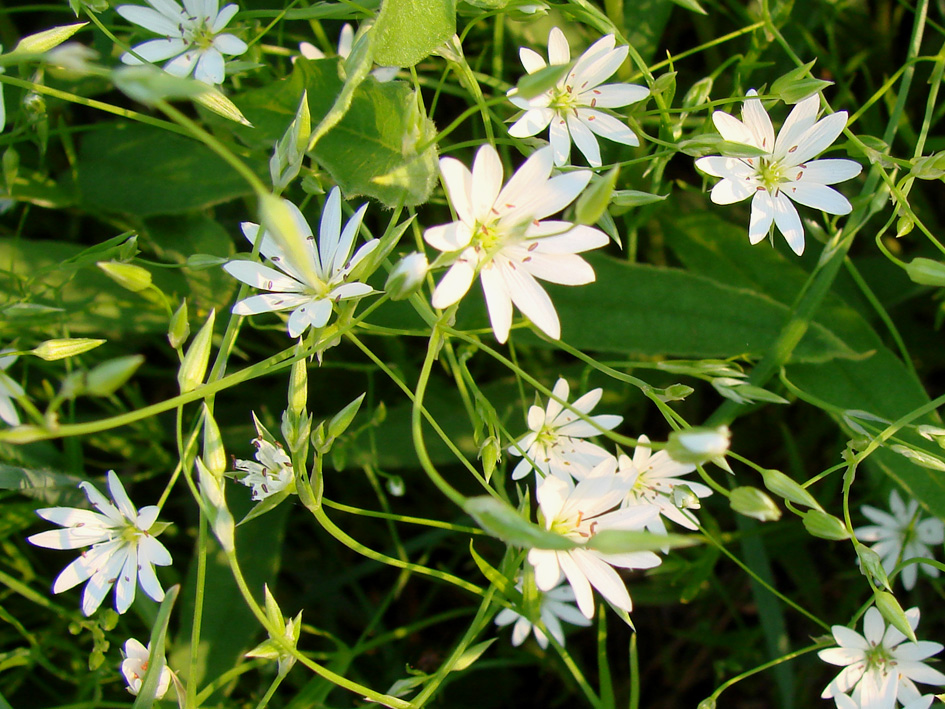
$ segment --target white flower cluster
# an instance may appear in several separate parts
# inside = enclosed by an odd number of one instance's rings
[[[711,488],[683,477],[696,470],[696,464],[675,462],[665,451],[652,452],[647,436],[640,436],[632,458],[626,455],[613,455],[589,439],[622,423],[620,415],[589,415],[602,396],[602,389],[594,389],[570,404],[567,400],[570,392],[567,380],[559,378],[545,409],[533,405],[526,416],[530,431],[508,448],[510,454],[523,457],[513,471],[513,479],[523,479],[533,469],[537,478],[536,495],[544,528],[578,542],[578,546],[569,550],[531,549],[526,557],[534,572],[535,584],[544,594],[540,614],[546,628],[559,643],[564,643],[558,619],[574,623],[574,614],[567,603],[573,598],[583,618],[594,617],[594,588],[616,609],[632,611],[632,600],[617,568],[632,570],[654,568],[662,559],[652,551],[609,553],[584,547],[589,539],[604,530],[646,531],[658,535],[668,534],[664,518],[692,531],[698,526],[692,510],[699,508],[699,499],[711,495]],[[521,642],[527,634],[528,621],[512,611],[502,613],[495,620],[501,625],[517,622],[512,639]],[[547,644],[547,638],[536,629],[536,639]],[[563,580],[570,586],[570,593],[559,590]]]

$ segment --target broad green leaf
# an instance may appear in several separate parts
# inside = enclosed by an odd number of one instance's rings
[[[760,355],[773,343],[789,314],[788,308],[765,295],[680,270],[628,263],[592,254],[587,259],[595,269],[597,282],[580,288],[548,287],[561,319],[563,339],[579,349],[639,355],[658,355],[693,358],[724,358],[741,355]],[[840,357],[856,357],[857,353],[824,327],[814,325],[793,354],[796,361],[822,361]]]
[[[149,126],[130,123],[112,123],[85,135],[80,145],[78,185],[81,204],[88,210],[126,213],[142,217],[164,214],[181,214],[252,193],[251,186],[220,158],[195,140]]]
[[[26,496],[40,500],[43,504],[51,506],[84,506],[85,495],[78,488],[79,479],[52,470],[32,469],[4,464],[0,464],[0,489],[17,491]]]
[[[386,66],[411,67],[428,56],[456,33],[456,0],[384,0],[373,30],[378,34],[374,41],[374,59],[376,63]]]
[[[350,107],[344,117],[317,144],[314,151],[315,158],[331,175],[349,199],[358,195],[366,195],[392,207],[403,201],[404,205],[417,205],[426,201],[435,184],[438,171],[436,146],[432,142],[436,134],[434,123],[420,114],[417,96],[405,82],[379,83],[369,76],[355,91]],[[288,79],[235,96],[234,101],[256,128],[252,129],[220,122],[220,126],[232,131],[250,146],[270,152],[273,144],[281,138],[296,114],[303,91],[307,93],[312,124],[316,126],[331,109],[343,86],[336,59],[311,61],[300,59]]]

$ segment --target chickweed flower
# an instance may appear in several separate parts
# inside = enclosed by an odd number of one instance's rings
[[[555,339],[560,338],[560,323],[553,304],[536,279],[564,285],[582,285],[595,281],[594,269],[576,254],[606,245],[609,239],[603,232],[588,226],[544,219],[568,206],[586,186],[592,176],[589,170],[579,170],[552,177],[553,160],[550,147],[532,154],[503,187],[503,166],[495,149],[487,143],[477,152],[472,172],[455,158],[440,159],[440,168],[450,201],[458,217],[457,221],[427,229],[423,235],[427,243],[443,252],[457,254],[451,266],[434,290],[431,303],[437,308],[445,308],[458,302],[467,292],[476,276],[480,277],[494,334],[500,343],[506,342],[511,325],[513,302],[542,332]]]
[[[831,632],[839,646],[818,651],[819,657],[826,662],[844,668],[825,689],[821,696],[830,699],[849,693],[857,706],[863,709],[893,709],[897,700],[905,706],[922,698],[914,682],[937,685],[945,685],[945,675],[921,661],[941,652],[943,644],[928,641],[904,642],[906,638],[899,630],[886,624],[879,610],[875,606],[868,609],[864,617],[864,635],[844,626],[834,625]],[[919,608],[912,608],[905,613],[910,626],[914,631],[919,621]],[[837,706],[842,708],[842,704],[838,699]]]
[[[820,104],[819,93],[796,104],[775,139],[772,123],[755,90],[749,90],[742,109],[742,120],[721,111],[713,113],[713,122],[725,140],[752,146],[765,152],[759,157],[740,157],[713,156],[696,159],[695,166],[710,176],[722,178],[711,190],[711,200],[717,204],[726,205],[752,198],[748,240],[754,245],[764,239],[774,224],[795,253],[801,255],[805,249],[804,233],[799,214],[791,201],[832,214],[843,215],[850,213],[852,206],[844,196],[829,186],[853,178],[861,172],[862,166],[853,160],[839,159],[811,160],[834,143],[846,125],[847,112],[841,111],[817,120]]]
[[[374,239],[362,245],[352,258],[351,254],[367,205],[363,205],[345,225],[343,231],[340,190],[336,186],[330,192],[324,206],[317,245],[311,228],[297,207],[290,202],[285,201],[297,230],[305,240],[305,258],[309,263],[296,263],[271,235],[257,224],[245,221],[240,227],[251,245],[261,238],[260,252],[275,268],[246,260],[231,261],[223,267],[228,273],[244,283],[269,292],[248,297],[236,303],[231,312],[242,315],[289,310],[288,331],[289,337],[298,338],[309,326],[320,328],[326,325],[336,303],[342,300],[359,298],[374,292],[370,285],[352,280],[351,271],[381,243]]]
[[[546,529],[559,533],[583,545],[595,534],[606,529],[642,531],[660,513],[654,506],[638,506],[615,510],[630,489],[627,476],[615,473],[616,462],[611,459],[603,462],[587,477],[576,484],[552,475],[544,478],[538,485],[536,494]],[[632,610],[632,601],[623,581],[614,568],[643,569],[655,567],[662,561],[653,551],[608,553],[579,546],[568,551],[531,548],[526,559],[534,568],[537,588],[546,592],[556,587],[564,576],[572,588],[580,611],[588,619],[593,617],[595,608],[592,586],[615,607],[628,612]]]
[[[510,101],[526,112],[510,128],[509,135],[519,138],[533,136],[548,127],[555,165],[564,165],[569,162],[571,142],[577,147],[591,166],[598,167],[602,164],[597,136],[630,146],[639,146],[639,140],[626,124],[601,109],[619,108],[645,99],[649,94],[648,88],[627,84],[600,84],[613,74],[627,58],[628,46],[615,48],[615,35],[607,35],[596,42],[576,61],[568,72],[549,90],[529,100],[519,96],[515,87],[508,94]],[[564,33],[557,27],[553,27],[548,36],[549,65],[565,65],[570,63],[570,48]],[[520,59],[527,72],[532,74],[546,67],[545,60],[536,52],[523,46],[520,50]]]
[[[218,0],[183,0],[183,7],[175,0],[146,0],[151,7],[132,5],[120,5],[115,10],[125,19],[161,36],[138,45],[122,55],[121,62],[131,65],[169,60],[164,66],[165,71],[176,76],[185,77],[193,74],[195,79],[210,85],[220,85],[225,77],[225,64],[223,55],[240,55],[248,49],[247,43],[235,36],[222,31],[238,12],[237,4],[229,4],[220,9]]]
[[[934,558],[932,548],[941,545],[945,539],[945,525],[937,517],[922,518],[919,513],[919,503],[912,498],[906,505],[896,489],[890,492],[889,513],[867,505],[861,507],[861,512],[875,524],[854,529],[855,537],[864,542],[876,542],[870,547],[881,557],[884,570],[890,574],[900,561],[915,557]],[[910,564],[902,569],[901,578],[905,589],[910,590],[915,586],[919,566],[927,576],[937,578],[940,572],[936,567],[925,564]]]
[[[137,640],[133,638],[126,641],[123,650],[124,659],[121,664],[121,671],[126,681],[128,691],[133,695],[137,696],[141,688],[145,674],[148,669],[150,650],[150,644],[146,647]],[[166,661],[162,656],[160,674],[157,690],[153,699],[159,700],[164,697],[171,683],[172,671],[166,666]]]
[[[597,388],[579,398],[566,409],[557,399],[567,401],[569,394],[569,385],[565,379],[559,377],[552,391],[553,395],[544,410],[538,406],[531,406],[527,414],[528,433],[508,448],[509,454],[523,457],[513,470],[512,480],[523,479],[534,468],[541,477],[551,474],[567,478],[583,478],[591,469],[610,455],[605,449],[585,439],[600,434],[601,429],[610,430],[622,423],[622,417],[615,415],[588,416],[601,398],[603,389]],[[579,414],[583,414],[597,426],[581,418]]]
[[[584,627],[590,626],[591,621],[582,614],[575,605],[575,596],[572,588],[566,583],[541,594],[539,615],[549,634],[561,645],[565,645],[565,637],[561,621]],[[510,608],[504,608],[496,615],[495,623],[499,628],[514,624],[512,632],[512,644],[517,647],[525,641],[530,633],[534,633],[538,645],[543,649],[547,648],[549,640],[546,634],[525,617]],[[521,592],[523,584],[520,579],[515,586]]]
[[[243,474],[237,479],[240,483],[252,488],[252,500],[260,501],[285,489],[294,483],[294,474],[291,459],[280,446],[259,437],[252,441],[257,450],[255,456],[257,462],[245,460],[234,460],[234,466],[237,472]]]
[[[90,483],[82,481],[79,485],[97,511],[61,507],[37,509],[38,516],[65,528],[38,533],[29,537],[27,541],[42,547],[65,550],[90,547],[60,573],[53,585],[53,593],[60,593],[88,580],[82,598],[82,611],[87,617],[96,611],[110,589],[115,585],[115,605],[118,613],[123,614],[131,607],[139,581],[144,592],[155,601],[163,601],[164,593],[155,573],[154,566],[165,566],[173,563],[169,552],[152,534],[160,509],[156,506],[149,506],[136,510],[127,495],[117,475],[109,470],[107,477],[112,502]]]

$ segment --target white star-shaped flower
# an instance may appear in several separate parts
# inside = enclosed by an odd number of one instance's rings
[[[457,252],[457,256],[433,292],[432,305],[439,309],[457,303],[467,292],[476,276],[480,277],[493,331],[500,344],[506,342],[511,325],[513,303],[541,330],[554,339],[560,339],[560,323],[553,304],[536,279],[564,285],[582,285],[595,281],[594,270],[576,254],[608,244],[608,236],[595,228],[563,221],[542,220],[568,206],[586,186],[591,176],[590,170],[578,170],[551,177],[553,162],[550,147],[540,150],[531,155],[503,188],[503,167],[495,148],[486,144],[477,152],[472,172],[455,158],[440,159],[440,168],[449,198],[458,218],[455,222],[426,229],[423,239],[442,252]]]
[[[242,316],[277,311],[292,310],[288,320],[288,334],[296,339],[310,326],[320,329],[327,323],[335,303],[342,300],[362,297],[375,291],[365,283],[349,280],[353,269],[378,246],[380,240],[374,239],[362,245],[354,255],[350,257],[367,205],[363,205],[341,229],[342,214],[340,192],[336,186],[329,194],[323,210],[317,248],[311,228],[297,207],[284,199],[297,230],[306,240],[306,255],[308,263],[296,264],[269,233],[261,229],[258,224],[245,222],[241,225],[244,235],[252,245],[261,237],[260,253],[279,270],[252,261],[240,260],[229,262],[223,268],[238,280],[268,293],[251,296],[236,303],[231,311]]]
[[[24,396],[25,393],[21,385],[4,372],[17,360],[17,355],[0,356],[0,419],[12,426],[18,426],[21,422],[18,413],[13,404],[14,399]],[[11,350],[4,350],[0,355],[7,352]]]
[[[623,453],[618,458],[618,470],[628,475],[632,484],[622,504],[626,507],[638,505],[653,505],[659,510],[659,514],[688,529],[694,530],[698,528],[693,513],[678,506],[674,490],[685,484],[697,500],[711,495],[713,490],[704,484],[688,480],[681,477],[696,470],[695,464],[676,462],[664,449],[653,453],[646,435],[639,437],[632,459]],[[657,517],[646,527],[649,531],[659,534],[666,534],[667,530],[661,519]]]
[[[775,139],[772,123],[755,91],[750,90],[742,108],[742,120],[721,111],[713,113],[713,122],[725,141],[749,145],[765,152],[764,156],[745,158],[713,156],[696,159],[695,166],[706,174],[723,179],[711,190],[711,200],[717,204],[726,205],[752,198],[749,232],[749,241],[754,245],[766,237],[774,224],[797,255],[804,251],[804,233],[799,214],[791,201],[836,215],[846,215],[853,209],[850,202],[839,192],[828,186],[857,176],[863,168],[858,162],[845,159],[812,160],[834,142],[846,125],[847,112],[841,111],[817,120],[820,104],[819,93],[796,104]]]
[[[575,606],[575,597],[573,589],[568,585],[561,585],[541,594],[539,615],[547,631],[562,647],[566,643],[561,621],[584,627],[590,626],[591,622]],[[523,616],[511,608],[504,608],[496,615],[495,622],[500,628],[514,623],[512,634],[512,644],[517,647],[524,642],[530,633],[534,633],[536,641],[542,649],[547,649],[549,642],[547,635]],[[521,592],[523,584],[520,579],[515,586]]]
[[[273,444],[260,437],[252,440],[257,449],[255,456],[258,462],[243,460],[234,460],[234,466],[236,470],[244,474],[237,480],[242,484],[252,488],[252,500],[260,501],[285,489],[294,482],[294,474],[291,459],[280,446]]]
[[[163,37],[139,44],[121,56],[122,63],[138,66],[143,61],[150,63],[171,59],[163,67],[171,75],[183,77],[193,74],[196,79],[210,85],[220,85],[225,77],[225,63],[223,55],[239,55],[247,51],[248,45],[236,36],[221,32],[238,12],[237,4],[229,4],[220,9],[218,0],[183,0],[183,7],[175,0],[146,0],[151,8],[134,5],[120,5],[115,10],[125,19]]]
[[[154,565],[165,566],[173,563],[169,552],[151,533],[160,511],[157,506],[148,506],[136,511],[116,474],[110,470],[107,475],[108,487],[114,504],[89,482],[83,482],[79,485],[97,511],[63,507],[37,509],[38,516],[65,528],[38,533],[29,537],[28,541],[42,547],[64,550],[90,547],[60,573],[53,585],[53,593],[60,593],[88,580],[82,598],[82,612],[89,617],[99,607],[111,587],[115,585],[115,605],[118,613],[123,614],[131,607],[139,581],[144,592],[157,602],[163,600],[164,592],[155,574]]]
[[[861,507],[862,513],[875,524],[857,528],[853,532],[859,540],[865,542],[875,542],[871,548],[881,557],[884,570],[890,574],[900,561],[915,557],[934,558],[932,547],[941,545],[945,539],[945,526],[942,521],[934,517],[922,519],[919,514],[919,503],[912,498],[906,506],[896,489],[892,489],[889,500],[890,512],[888,513],[868,505]],[[911,590],[915,585],[919,566],[929,576],[938,578],[940,572],[936,567],[924,564],[911,564],[902,569],[901,576],[904,589]]]
[[[591,166],[597,167],[602,165],[597,136],[631,146],[640,145],[637,136],[621,121],[601,109],[619,108],[645,99],[649,94],[648,88],[627,84],[600,84],[613,74],[627,58],[628,46],[615,48],[615,35],[607,35],[596,42],[576,60],[568,72],[548,91],[530,99],[521,98],[514,87],[508,94],[510,101],[526,112],[510,128],[509,135],[519,138],[533,136],[548,127],[555,165],[568,164],[572,140]],[[563,32],[554,26],[548,36],[549,65],[565,65],[570,63],[570,48]],[[528,73],[532,74],[546,67],[545,61],[536,51],[522,47],[519,52],[522,63]]]
[[[603,462],[586,478],[576,483],[549,474],[538,485],[536,495],[546,528],[584,545],[595,534],[604,530],[630,530],[641,531],[660,513],[653,505],[615,509],[625,497],[629,488],[628,476],[616,473],[616,461],[612,458]],[[607,553],[579,546],[568,550],[530,549],[527,559],[534,568],[537,588],[546,592],[557,586],[564,576],[573,590],[579,609],[586,618],[592,618],[595,610],[592,587],[615,607],[630,612],[632,608],[632,601],[623,581],[614,568],[643,569],[656,567],[662,560],[652,552]]]
[[[844,668],[820,695],[824,698],[833,698],[841,694],[851,693],[851,697],[860,709],[894,709],[897,698],[905,706],[923,698],[914,683],[945,685],[945,675],[921,661],[941,652],[943,644],[928,641],[908,642],[903,634],[892,626],[887,626],[879,610],[875,606],[868,609],[864,618],[864,635],[844,626],[836,625],[831,629],[838,646],[818,651],[819,657],[826,662]],[[919,608],[912,608],[905,613],[910,626],[915,631],[919,621]],[[837,701],[838,708],[843,705]]]
[[[554,398],[550,398],[544,410],[537,406],[531,406],[528,411],[527,422],[530,431],[507,449],[512,456],[523,456],[512,472],[512,480],[523,479],[533,468],[541,476],[552,474],[564,477],[583,477],[596,465],[610,456],[606,449],[584,439],[601,434],[600,429],[611,430],[622,422],[622,417],[617,415],[588,416],[601,398],[603,389],[597,388],[585,394],[567,408]],[[569,385],[565,379],[559,377],[552,391],[554,397],[566,402],[569,395]],[[598,428],[581,418],[582,414],[597,424]]]
[[[128,691],[133,695],[137,696],[141,688],[145,674],[148,668],[150,649],[150,644],[146,647],[132,637],[124,643],[123,654],[124,658],[121,664],[121,671],[126,681]],[[160,700],[166,693],[171,682],[172,672],[166,665],[166,661],[162,656],[160,674],[154,699]]]

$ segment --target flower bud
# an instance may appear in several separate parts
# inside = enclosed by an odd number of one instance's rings
[[[46,52],[56,47],[71,37],[89,23],[82,22],[48,29],[28,36],[21,39],[10,54],[38,54]]]
[[[891,593],[884,591],[877,591],[874,596],[875,604],[886,621],[902,633],[913,642],[918,641],[905,613],[896,599]]]
[[[778,470],[762,470],[762,475],[765,486],[768,490],[788,501],[818,510],[822,510],[821,506],[805,488],[789,477]]]
[[[107,340],[100,339],[78,338],[49,339],[32,350],[32,354],[47,361],[52,361],[71,357],[91,350],[102,344]]]
[[[168,339],[171,345],[175,350],[180,348],[187,339],[190,333],[190,328],[189,324],[187,303],[185,299],[172,316],[169,323],[168,334]]]
[[[782,513],[769,496],[757,488],[745,486],[736,488],[732,492],[730,498],[730,505],[732,509],[740,514],[763,521],[777,521]]]
[[[194,389],[203,382],[209,360],[215,315],[215,311],[211,310],[205,323],[196,336],[185,354],[178,373],[178,377],[181,393],[186,393]]]
[[[861,570],[864,575],[871,577],[874,583],[890,591],[891,589],[887,574],[882,564],[882,560],[878,553],[869,547],[862,544],[857,543],[855,547],[860,563]]]
[[[806,512],[803,517],[803,523],[808,532],[813,536],[820,538],[837,541],[848,539],[850,535],[844,523],[838,518],[818,509],[813,509]]]
[[[714,428],[696,427],[681,431],[673,432],[670,436],[666,449],[670,457],[679,463],[690,463],[699,465],[709,462],[713,462],[731,473],[730,467],[723,457],[729,448],[731,434],[727,426],[721,426]]]
[[[98,262],[97,266],[114,281],[131,292],[139,292],[151,287],[152,279],[150,272],[143,268],[133,264],[114,261]]]
[[[197,457],[196,464],[198,471],[200,493],[213,531],[224,551],[231,552],[235,549],[234,536],[235,523],[232,515],[228,509],[222,484],[222,478],[218,478],[206,467],[201,459]]]
[[[84,393],[94,396],[109,396],[126,383],[145,359],[142,355],[133,355],[109,360],[98,365],[89,372],[86,378]]]
[[[227,468],[227,460],[219,429],[208,406],[204,402],[203,415],[203,459],[208,470],[216,476],[221,477]]]
[[[418,290],[422,284],[429,267],[426,255],[419,252],[414,252],[404,257],[394,266],[387,279],[384,289],[391,299],[396,301],[403,300]]]

